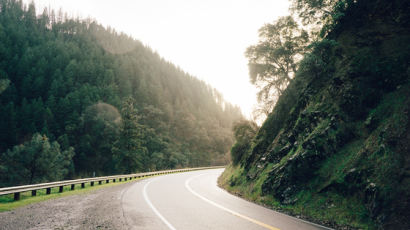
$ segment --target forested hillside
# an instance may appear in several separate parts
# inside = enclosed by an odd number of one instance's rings
[[[227,103],[216,90],[161,58],[158,54],[128,36],[103,27],[94,21],[68,18],[64,13],[45,10],[39,15],[34,5],[25,6],[19,0],[0,0],[0,186],[32,183],[83,176],[102,175],[164,169],[168,168],[222,164],[227,162],[226,154],[232,144],[232,123],[242,117],[239,108]]]
[[[251,79],[265,86],[260,93],[263,102],[274,107],[260,129],[250,122],[243,122],[235,126],[236,143],[231,150],[233,163],[224,173],[220,180],[222,186],[247,198],[300,217],[339,229],[410,229],[410,65],[410,2],[405,0],[349,0],[331,1],[291,0],[293,12],[310,31],[304,32],[297,29],[297,20],[283,18],[261,29],[261,42],[247,50],[251,70]],[[269,90],[277,88],[273,97]],[[297,40],[292,38],[305,38]]]

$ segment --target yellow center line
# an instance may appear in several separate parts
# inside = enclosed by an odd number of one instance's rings
[[[231,214],[249,221],[260,226],[270,230],[280,230],[280,229],[264,223],[246,216],[236,212],[223,206],[216,203],[206,198],[194,191],[192,189],[189,185],[190,181],[194,178],[204,175],[206,174],[201,174],[192,177],[185,181],[185,187],[193,194],[199,198],[223,210]]]

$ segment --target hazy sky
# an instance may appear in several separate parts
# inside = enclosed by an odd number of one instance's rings
[[[256,89],[249,82],[247,63],[244,53],[247,47],[258,42],[258,29],[266,23],[271,23],[277,18],[288,14],[288,0],[115,0],[35,0],[36,6],[41,8],[50,7],[57,10],[61,8],[70,15],[83,18],[90,17],[95,19],[101,24],[115,28],[118,32],[124,32],[141,41],[159,53],[162,57],[180,67],[185,71],[207,82],[221,92],[227,101],[239,105],[246,116],[250,117],[252,107],[256,102]],[[26,4],[32,0],[25,0]]]

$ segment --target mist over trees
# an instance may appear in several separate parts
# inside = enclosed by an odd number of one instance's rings
[[[0,0],[0,174],[9,176],[1,178],[0,186],[86,176],[111,174],[164,169],[168,168],[222,164],[227,162],[227,153],[232,143],[232,123],[242,118],[239,108],[224,101],[220,93],[205,83],[193,77],[166,61],[139,42],[110,28],[105,28],[90,19],[84,20],[67,18],[61,11],[57,13],[45,9],[42,14],[37,14],[34,5],[24,6],[20,0]],[[50,177],[48,172],[41,174],[21,175],[13,168],[37,148],[39,161],[52,152],[58,160],[52,162],[54,168],[63,171]],[[25,170],[31,171],[29,166],[20,165]]]

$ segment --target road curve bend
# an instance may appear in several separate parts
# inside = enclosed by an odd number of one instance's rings
[[[330,229],[325,227],[297,219],[274,211],[247,201],[232,195],[217,186],[217,179],[224,169],[213,169],[166,175],[153,178],[134,184],[123,191],[121,198],[121,203],[124,219],[129,228],[135,230],[210,230],[226,229],[245,230],[305,230]]]

